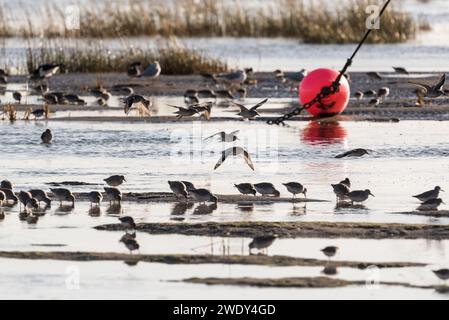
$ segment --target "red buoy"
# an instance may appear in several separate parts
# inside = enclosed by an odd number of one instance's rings
[[[335,70],[321,68],[323,69],[317,69],[309,73],[303,80],[300,85],[299,92],[300,103],[303,105],[314,99],[324,86],[329,86],[337,79],[339,72]],[[340,87],[339,92],[331,95],[323,100],[321,106],[316,103],[306,110],[314,116],[318,117],[333,116],[341,113],[344,111],[348,104],[350,96],[350,89],[349,84],[346,78],[342,76],[340,83]],[[323,110],[322,106],[326,106]]]

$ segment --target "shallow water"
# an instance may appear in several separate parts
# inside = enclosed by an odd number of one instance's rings
[[[295,180],[304,183],[309,190],[309,197],[326,200],[330,202],[301,204],[271,203],[244,206],[236,204],[221,204],[214,210],[196,205],[187,208],[176,204],[158,203],[149,204],[124,202],[121,208],[111,208],[103,203],[99,217],[92,216],[88,202],[78,202],[74,210],[60,209],[55,205],[34,227],[19,221],[17,207],[4,208],[6,219],[0,223],[0,251],[65,251],[126,252],[124,246],[118,242],[123,233],[95,231],[94,226],[116,222],[119,214],[131,215],[139,222],[264,221],[318,221],[447,224],[449,219],[391,213],[414,210],[418,205],[412,195],[440,185],[446,190],[448,145],[446,137],[446,123],[435,121],[404,121],[396,124],[386,123],[347,122],[324,125],[316,123],[294,123],[288,128],[273,128],[262,123],[250,122],[146,124],[142,123],[20,122],[12,124],[0,121],[0,129],[2,157],[0,179],[9,179],[15,183],[16,190],[36,188],[49,189],[48,182],[78,181],[96,184],[91,186],[73,187],[73,191],[103,190],[102,179],[112,174],[125,174],[128,181],[120,188],[124,191],[147,192],[169,191],[166,180],[186,179],[219,194],[235,194],[233,183],[272,181],[285,197],[289,195],[280,183]],[[124,285],[132,289],[139,281],[144,283],[136,292],[127,291],[125,298],[182,298],[179,288],[191,293],[199,291],[204,286],[159,282],[201,275],[225,277],[250,275],[273,276],[272,269],[280,271],[274,276],[320,276],[319,268],[282,268],[231,266],[172,266],[165,269],[157,264],[143,264],[131,269],[121,262],[74,263],[42,261],[35,262],[36,268],[31,272],[26,266],[31,262],[2,259],[1,278],[9,275],[6,286],[12,297],[24,286],[39,283],[42,288],[28,291],[29,297],[65,297],[96,296],[110,290],[106,297],[116,297],[113,287]],[[418,284],[438,284],[430,270],[449,265],[449,241],[417,240],[299,239],[280,239],[271,246],[267,254],[323,259],[320,249],[329,245],[338,245],[341,251],[334,259],[370,262],[425,262],[429,267],[386,271],[382,279]],[[249,239],[227,239],[173,235],[151,235],[138,233],[142,253],[222,254],[224,245],[231,254],[248,254]],[[241,145],[248,147],[256,167],[256,173],[251,172],[240,159],[229,159],[215,172],[211,171],[223,146],[217,142],[201,143],[202,139],[224,128],[228,131],[240,130]],[[364,209],[337,209],[330,185],[346,177],[351,178],[355,190],[369,188],[377,196],[368,200]],[[433,291],[398,288],[382,288],[375,292],[360,287],[337,289],[343,298],[387,298],[399,294],[405,298],[435,298]],[[298,297],[310,298],[315,294],[331,298],[334,290],[303,290],[263,289],[258,297],[287,298],[292,291]],[[61,286],[65,268],[72,265],[82,265],[84,289],[72,292]],[[216,298],[231,297],[237,290],[242,297],[250,297],[257,289],[218,286],[211,288]],[[374,150],[372,155],[364,158],[337,160],[332,157],[356,146]],[[51,146],[40,145],[40,133],[48,126],[55,132],[55,141]],[[362,271],[342,269],[338,276],[344,279],[364,279]],[[109,270],[100,277],[94,276],[104,265]],[[174,277],[167,269],[181,270]],[[109,283],[96,287],[97,283],[106,279]],[[161,287],[161,291],[151,291],[148,287]],[[154,275],[147,275],[148,268],[155,271]]]

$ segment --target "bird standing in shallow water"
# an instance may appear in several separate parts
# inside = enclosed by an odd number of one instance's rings
[[[214,168],[214,170],[218,169],[228,157],[233,156],[237,156],[242,155],[242,156],[246,163],[253,171],[255,170],[254,165],[248,152],[244,149],[240,147],[232,147],[222,152],[222,156],[216,164]]]
[[[24,207],[25,212],[29,213],[28,212],[28,209],[38,209],[38,201],[32,197],[32,196],[29,192],[21,191],[19,194],[18,198],[20,202]]]
[[[425,202],[432,199],[436,199],[439,197],[439,193],[442,192],[444,192],[444,190],[442,190],[440,186],[436,186],[433,190],[427,191],[423,193],[413,196],[415,198],[423,202]]]
[[[151,115],[150,109],[152,105],[152,102],[144,97],[140,95],[134,94],[131,95],[123,99],[124,105],[124,111],[127,116],[133,108],[134,109],[138,110],[139,114],[142,116],[146,115],[149,116]]]
[[[51,144],[51,143],[53,139],[53,135],[51,130],[49,129],[47,129],[43,134],[42,132],[41,139],[43,144]]]
[[[103,195],[99,192],[95,191],[89,193],[89,197],[90,205],[94,204],[98,206],[100,206],[103,199]]]
[[[168,181],[170,188],[174,194],[177,199],[179,199],[179,197],[183,197],[186,199],[188,198],[188,194],[186,185],[182,182],[178,181]]]
[[[353,206],[354,204],[355,203],[362,203],[366,201],[369,197],[370,196],[375,197],[371,192],[371,191],[367,189],[363,191],[361,190],[359,190],[353,191],[347,194],[348,198],[351,200],[352,204]]]
[[[120,221],[123,228],[128,231],[128,230],[135,231],[136,227],[136,224],[133,218],[129,216],[124,216],[126,217],[120,217],[119,220]]]
[[[51,199],[50,199],[45,191],[37,189],[33,190],[31,190],[29,191],[33,198],[35,198],[39,203],[40,206],[40,202],[44,202],[48,208],[51,204]]]
[[[257,192],[264,196],[270,196],[279,197],[280,195],[280,193],[275,187],[272,183],[257,183],[259,184],[254,184],[254,188],[258,191]]]
[[[6,201],[13,201],[14,204],[17,204],[19,200],[18,198],[11,189],[4,188],[0,188],[0,191],[4,193],[6,196]]]
[[[114,175],[110,177],[103,180],[110,186],[113,187],[117,187],[123,184],[126,180],[125,176],[121,175]]]
[[[337,198],[337,202],[347,199],[349,192],[350,194],[350,189],[347,185],[343,183],[338,183],[340,184],[332,184],[333,190]]]
[[[109,188],[105,187],[104,189],[108,198],[111,206],[113,204],[111,203],[116,203],[121,204],[122,199],[122,195],[121,191],[116,188]]]
[[[307,197],[307,190],[302,184],[295,182],[290,182],[288,183],[287,183],[282,184],[286,187],[289,192],[293,194],[293,199],[295,199],[297,194],[304,194],[305,200]]]
[[[72,204],[72,208],[76,207],[75,206],[75,198],[71,191],[67,189],[63,188],[53,188],[49,190],[51,190],[55,198],[60,202],[60,205],[61,207],[64,201],[71,202]]]
[[[241,184],[236,184],[234,185],[238,190],[241,194],[246,195],[252,194],[252,195],[256,196],[257,192],[257,191],[254,186],[250,183],[243,183]]]
[[[192,191],[191,192],[191,193],[195,200],[201,203],[210,202],[218,203],[218,198],[209,191],[210,190],[204,189],[197,189]]]

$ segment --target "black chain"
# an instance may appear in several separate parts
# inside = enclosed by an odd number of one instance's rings
[[[352,64],[354,58],[372,31],[374,29],[369,29],[364,36],[353,53],[351,57],[347,60],[346,64],[340,72],[335,81],[329,86],[323,87],[316,97],[307,103],[301,106],[296,108],[292,111],[284,115],[273,120],[268,120],[267,124],[271,125],[275,124],[278,125],[282,124],[285,127],[285,121],[295,116],[299,115],[302,111],[310,108],[317,103],[319,108],[326,110],[332,107],[334,105],[327,105],[323,103],[324,99],[338,92],[339,92],[341,78],[344,76],[348,69]],[[376,19],[380,19],[391,1],[392,0],[387,0],[379,14],[378,18]]]

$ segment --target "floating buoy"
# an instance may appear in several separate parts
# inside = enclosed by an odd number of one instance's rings
[[[322,69],[317,69],[309,73],[303,80],[300,85],[299,92],[300,103],[303,105],[313,100],[321,91],[323,87],[330,86],[340,73],[337,70],[320,68]],[[340,87],[339,92],[335,93],[324,99],[320,105],[316,103],[306,110],[315,117],[322,117],[338,115],[344,111],[348,104],[350,96],[350,89],[349,84],[346,78],[342,77],[340,81]]]

